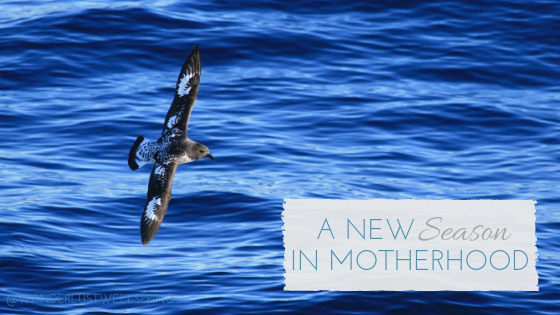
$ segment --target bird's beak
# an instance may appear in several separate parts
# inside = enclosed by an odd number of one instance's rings
[[[212,159],[212,160],[216,160],[215,159],[211,154],[209,154],[207,155],[205,156]]]

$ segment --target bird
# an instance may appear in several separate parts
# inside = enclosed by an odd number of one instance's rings
[[[140,222],[141,238],[143,245],[147,245],[154,237],[159,229],[167,210],[171,196],[173,181],[178,165],[195,161],[204,158],[215,160],[207,146],[189,139],[187,135],[189,119],[196,100],[200,84],[201,68],[200,50],[197,44],[191,52],[181,69],[176,85],[174,98],[169,109],[165,120],[161,137],[157,141],[152,142],[142,136],[138,136],[131,148],[129,153],[128,164],[131,170],[135,171],[147,163],[154,163],[148,184],[147,201]]]

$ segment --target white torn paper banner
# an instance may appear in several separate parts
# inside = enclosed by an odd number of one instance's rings
[[[488,290],[511,291],[538,291],[538,275],[536,271],[537,252],[535,230],[535,200],[340,200],[286,199],[284,206],[285,290],[307,291],[322,290],[356,291],[367,290],[405,290],[428,291],[444,290],[463,291]]]

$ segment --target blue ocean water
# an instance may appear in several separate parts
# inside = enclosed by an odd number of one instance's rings
[[[560,218],[559,214],[560,150],[560,3],[555,1],[496,1],[440,2],[386,1],[375,4],[325,1],[76,1],[4,1],[0,3],[0,190],[0,313],[29,314],[176,314],[341,313],[559,314],[560,310]],[[536,199],[539,292],[284,292],[282,214],[284,198],[368,199]],[[128,150],[139,134],[156,141],[173,96],[179,69],[195,44],[200,44],[202,59],[201,89],[189,124],[189,138],[209,146],[217,161],[206,159],[180,166],[174,180],[173,197],[161,229],[149,246],[141,246],[139,227],[151,166],[132,172],[127,165]],[[20,298],[36,295],[74,295],[74,303],[24,301]],[[122,301],[106,302],[94,295],[121,295]],[[157,295],[156,302],[144,298]]]

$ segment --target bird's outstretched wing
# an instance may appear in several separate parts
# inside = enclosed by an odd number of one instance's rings
[[[147,195],[147,201],[141,220],[141,230],[142,242],[145,246],[152,240],[159,228],[165,215],[171,196],[173,179],[178,165],[177,163],[170,163],[163,165],[156,163],[153,169],[150,177]]]
[[[185,62],[180,72],[176,86],[174,99],[167,114],[163,130],[162,135],[173,133],[174,134],[183,134],[187,137],[187,132],[190,115],[197,97],[200,83],[201,69],[200,51],[198,45],[196,45]]]

